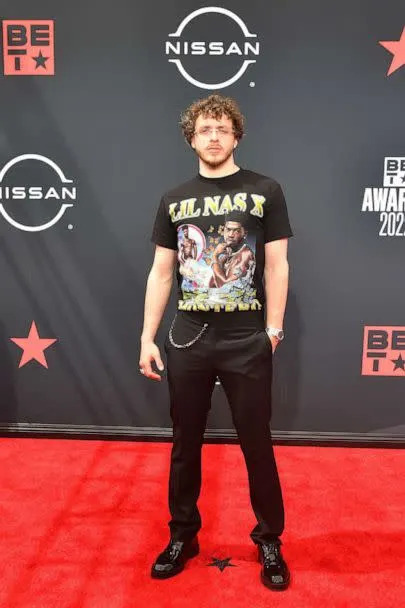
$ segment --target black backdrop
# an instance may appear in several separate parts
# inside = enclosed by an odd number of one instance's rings
[[[167,383],[147,380],[137,372],[146,280],[154,254],[149,238],[159,198],[164,191],[191,177],[197,170],[197,160],[182,138],[178,125],[180,112],[192,101],[216,91],[236,98],[247,119],[247,132],[236,153],[236,163],[276,178],[283,186],[295,235],[290,241],[290,288],[285,321],[286,339],[275,355],[273,432],[276,438],[385,441],[405,438],[404,404],[405,370],[362,373],[364,327],[404,327],[403,235],[379,235],[385,220],[401,227],[401,207],[384,220],[378,211],[362,211],[365,189],[384,187],[384,158],[404,158],[404,100],[405,66],[387,75],[393,56],[379,41],[399,41],[404,24],[402,0],[318,3],[314,0],[220,2],[232,15],[216,10],[194,15],[178,36],[173,36],[184,19],[198,9],[212,6],[187,0],[170,2],[119,0],[76,3],[19,0],[1,3],[1,20],[53,20],[55,73],[45,76],[46,68],[40,65],[33,74],[6,74],[9,59],[3,62],[0,84],[0,168],[2,175],[0,230],[1,315],[0,319],[1,417],[3,431],[32,432],[102,433],[162,437],[170,435]],[[220,385],[215,388],[207,435],[232,438],[234,433],[226,400]],[[19,367],[23,350],[13,339],[27,338],[34,320],[40,337],[57,340],[44,351],[47,367],[34,359]],[[192,42],[220,43],[224,55],[174,52]],[[28,197],[10,200],[5,187],[42,186],[43,198]],[[174,291],[157,338],[160,346],[175,311]],[[53,225],[36,231],[22,228],[50,224],[65,203],[70,205]],[[232,84],[220,86],[240,71],[244,61],[252,61]],[[400,198],[401,170],[396,172],[395,193]],[[8,52],[7,36],[2,36],[2,51]],[[52,55],[50,46],[41,48],[43,57]],[[52,187],[58,196],[44,197]],[[405,347],[395,352],[405,358]]]

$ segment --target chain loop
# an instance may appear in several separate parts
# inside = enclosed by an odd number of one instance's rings
[[[201,330],[197,335],[197,336],[188,342],[184,344],[177,344],[173,339],[172,332],[177,315],[177,313],[176,313],[169,330],[169,339],[172,345],[177,348],[185,348],[190,346],[197,341],[204,332],[208,326],[208,323],[204,323],[204,324]]]

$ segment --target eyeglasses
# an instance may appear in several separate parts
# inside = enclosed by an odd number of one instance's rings
[[[214,131],[217,131],[218,135],[218,136],[223,137],[229,136],[231,133],[235,133],[233,129],[229,129],[225,127],[211,128],[213,127],[202,127],[196,131],[194,132],[198,135],[202,137],[207,137],[212,135]]]

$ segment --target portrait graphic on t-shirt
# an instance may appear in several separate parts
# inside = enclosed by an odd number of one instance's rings
[[[216,227],[212,225],[204,232],[198,227],[192,224],[183,224],[178,227],[178,251],[179,271],[182,276],[181,287],[183,298],[179,303],[179,308],[188,309],[197,306],[201,309],[221,308],[227,310],[247,310],[259,308],[253,281],[256,264],[255,251],[255,235],[250,233],[247,229],[244,214],[231,212],[223,217],[223,223]]]
[[[178,310],[223,312],[244,311],[265,311],[266,295],[262,279],[265,268],[267,249],[265,244],[292,236],[285,198],[280,184],[270,177],[240,167],[236,173],[218,178],[205,177],[200,174],[165,193],[161,198],[157,211],[151,237],[152,242],[161,247],[172,250],[177,258],[176,270],[178,305]]]

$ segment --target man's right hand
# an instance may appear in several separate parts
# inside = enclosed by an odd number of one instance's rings
[[[159,348],[152,340],[144,342],[141,342],[141,349],[139,363],[139,368],[143,370],[143,375],[151,379],[161,381],[161,375],[157,373],[152,370],[152,361],[154,361],[160,371],[164,371],[164,366],[161,358]]]

